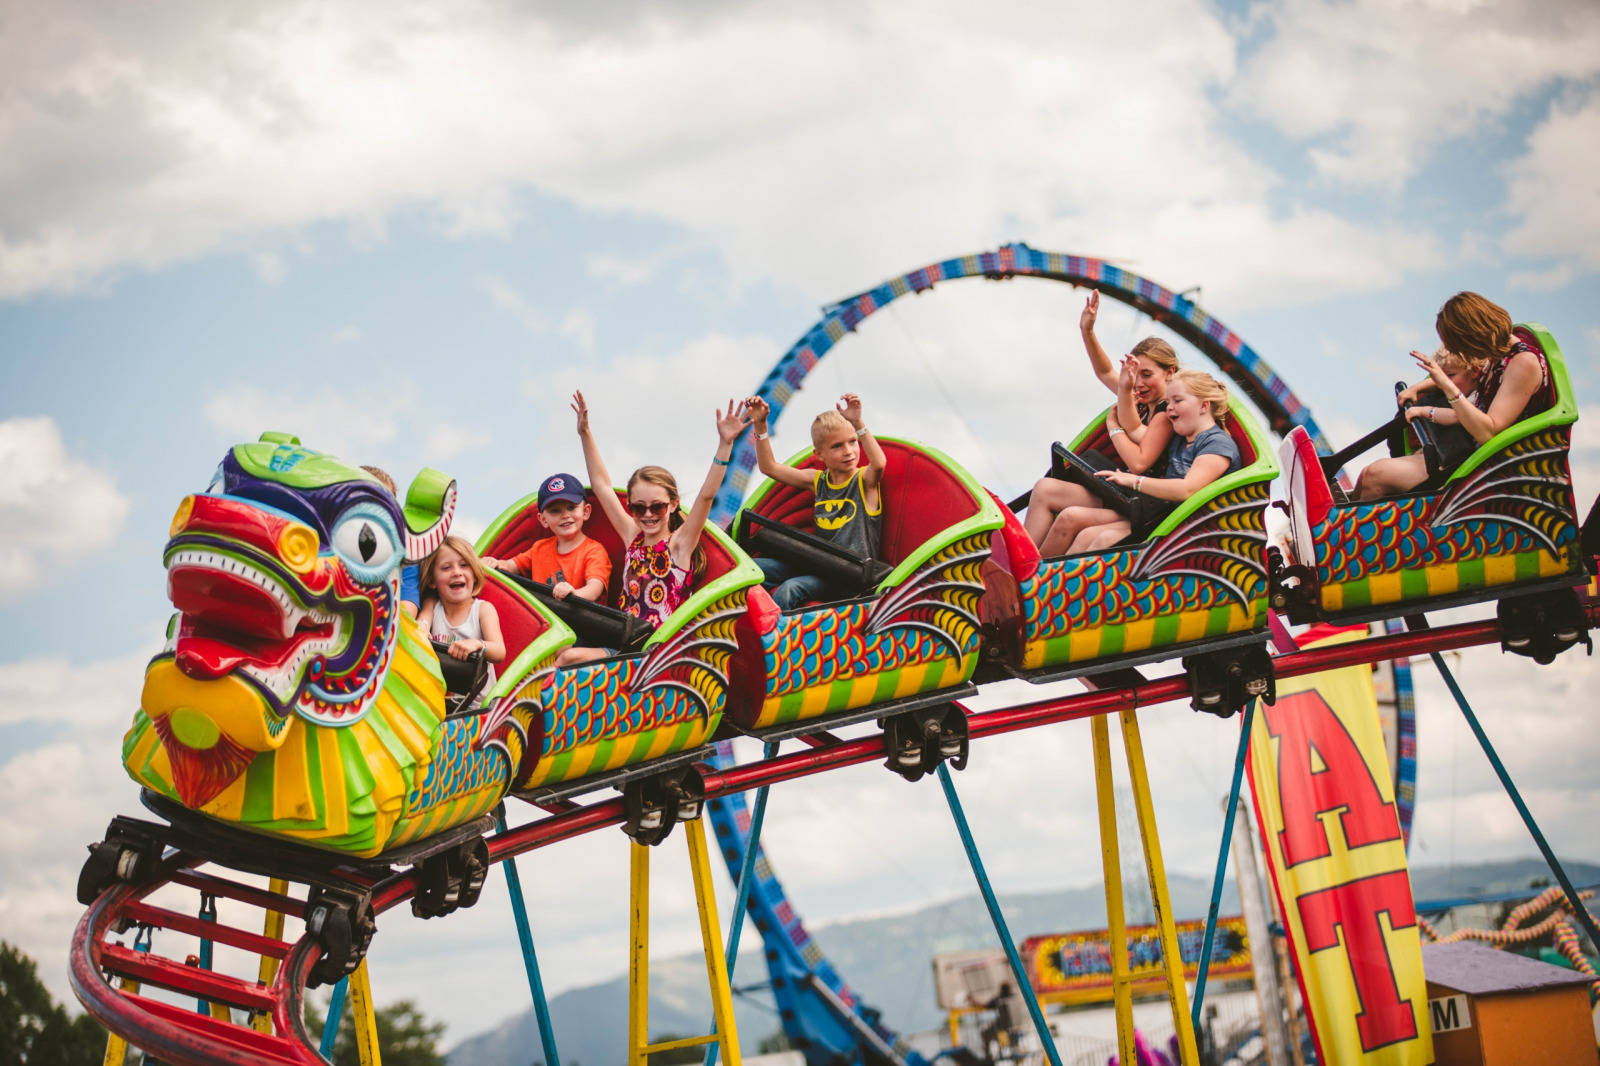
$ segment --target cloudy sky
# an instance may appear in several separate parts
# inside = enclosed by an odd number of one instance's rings
[[[0,935],[32,951],[60,996],[80,848],[137,801],[118,764],[119,742],[167,615],[160,552],[176,501],[204,485],[226,445],[273,428],[406,478],[428,464],[459,477],[462,528],[474,533],[550,471],[582,471],[565,398],[581,385],[614,472],[654,460],[697,482],[710,455],[712,404],[748,392],[826,303],[928,262],[1021,239],[1046,250],[1103,256],[1196,298],[1258,349],[1341,440],[1385,417],[1385,397],[1448,294],[1474,288],[1550,328],[1563,345],[1589,419],[1573,461],[1583,500],[1600,488],[1591,388],[1600,360],[1600,9],[1591,3],[1455,0],[1080,4],[394,2],[125,5],[17,0],[0,20],[0,587],[5,613],[0,682]],[[1082,293],[1048,283],[964,281],[894,305],[829,355],[797,402],[803,413],[858,390],[874,427],[943,446],[1003,496],[1026,487],[1052,438],[1068,436],[1105,399],[1090,382],[1075,334]],[[971,889],[936,788],[908,786],[869,766],[780,790],[768,826],[773,856],[809,920],[910,906]],[[960,781],[998,884],[1011,890],[1092,883],[1097,871],[1086,726],[984,742]],[[1561,853],[1596,861],[1595,734],[1576,713],[1597,672],[1573,653],[1546,670],[1484,652],[1459,664],[1508,765]],[[476,912],[439,924],[388,917],[373,952],[378,997],[422,996],[459,1038],[527,1003],[499,881]],[[548,986],[557,991],[624,967],[626,849],[610,832],[536,856],[525,869]],[[1415,862],[1443,864],[1534,850],[1439,686],[1425,678]],[[1210,874],[1235,733],[1175,705],[1145,715],[1169,868]],[[658,949],[693,943],[692,910],[662,875]],[[1100,331],[1108,349],[1125,350],[1150,324],[1108,307]]]

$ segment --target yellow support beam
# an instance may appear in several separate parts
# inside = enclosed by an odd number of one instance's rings
[[[1155,911],[1175,1031],[1179,1041],[1179,1055],[1182,1066],[1199,1066],[1196,1042],[1187,996],[1184,972],[1171,909],[1170,897],[1153,809],[1140,732],[1135,710],[1121,711],[1123,739],[1144,851],[1147,873]],[[1123,1057],[1124,1062],[1134,1061]]]
[[[124,1038],[113,1032],[109,1033],[102,1066],[123,1066],[127,1054],[128,1046]],[[140,982],[130,979],[123,979],[120,986],[123,992],[135,994],[140,991]]]
[[[646,1066],[648,1041],[649,895],[649,848],[630,840],[630,942],[629,965],[628,1029],[629,1066]]]
[[[697,817],[684,824],[700,919],[703,946],[712,1001],[715,1032],[721,1047],[721,1057],[725,1066],[742,1066],[729,981],[714,893],[714,888],[703,819]],[[742,915],[734,915],[733,920],[742,920]]]
[[[724,1066],[742,1066],[738,1040],[703,820],[696,818],[683,823],[693,880],[713,1009],[715,1032],[704,1037],[688,1037],[652,1044],[648,1040],[649,905],[649,848],[634,841],[630,845],[630,928],[628,1018],[628,1066],[648,1066],[648,1056],[653,1053],[717,1043]]]
[[[349,978],[348,989],[356,1045],[360,1066],[380,1066],[381,1060],[376,1027],[375,1009],[372,997],[367,961],[364,957]]]
[[[1131,987],[1117,825],[1108,729],[1104,714],[1092,718],[1092,735],[1104,881],[1107,909],[1114,1004],[1118,1038],[1118,1061],[1124,1063],[1137,1062],[1131,1006]]]

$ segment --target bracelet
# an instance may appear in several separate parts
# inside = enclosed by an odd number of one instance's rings
[[[856,429],[855,434],[856,438],[862,438],[868,433],[868,429],[864,425]]]
[[[769,439],[770,433],[763,431],[755,433],[755,439],[760,441]]]
[[[1120,427],[1110,427],[1108,430],[1108,437],[1113,437],[1118,434],[1124,434],[1126,431]]]
[[[1142,483],[1143,477],[1140,475],[1136,477],[1134,489],[1136,493],[1142,492]]]
[[[726,466],[730,465],[731,458],[719,458],[714,455],[713,458],[713,463],[717,465]]]
[[[1463,396],[1459,391],[1448,397],[1448,403],[1453,405],[1462,400]]]

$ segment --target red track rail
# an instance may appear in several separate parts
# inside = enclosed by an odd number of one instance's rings
[[[324,1063],[299,1024],[305,983],[321,949],[309,933],[292,945],[245,930],[222,927],[142,902],[145,896],[168,883],[297,917],[304,916],[305,901],[194,871],[195,859],[175,854],[167,857],[168,875],[156,883],[109,888],[87,911],[74,932],[70,976],[76,995],[102,1024],[165,1062],[188,1066],[241,1063],[301,1066]],[[1094,691],[982,712],[968,711],[969,734],[974,739],[1187,698],[1189,680],[1180,674],[1125,687]],[[104,939],[129,922],[150,924],[285,959],[271,988],[132,951]],[[1378,637],[1275,657],[1278,677],[1499,642],[1498,625],[1491,620]],[[705,775],[706,798],[736,793],[886,757],[882,733],[807,749]],[[491,859],[498,861],[624,821],[622,800],[611,799],[574,807],[488,838]],[[275,1036],[115,988],[113,978],[134,978],[193,996],[271,1014]],[[373,893],[373,910],[380,913],[410,898],[417,885],[409,872],[380,883]],[[1594,601],[1589,602],[1590,628],[1600,622]]]

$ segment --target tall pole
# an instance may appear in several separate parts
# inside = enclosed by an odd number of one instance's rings
[[[1232,840],[1236,881],[1251,948],[1251,961],[1257,993],[1268,1066],[1291,1066],[1288,1037],[1284,1017],[1285,1000],[1283,988],[1279,981],[1269,915],[1262,892],[1254,845],[1254,834],[1249,810],[1242,801],[1234,799],[1240,825]]]

